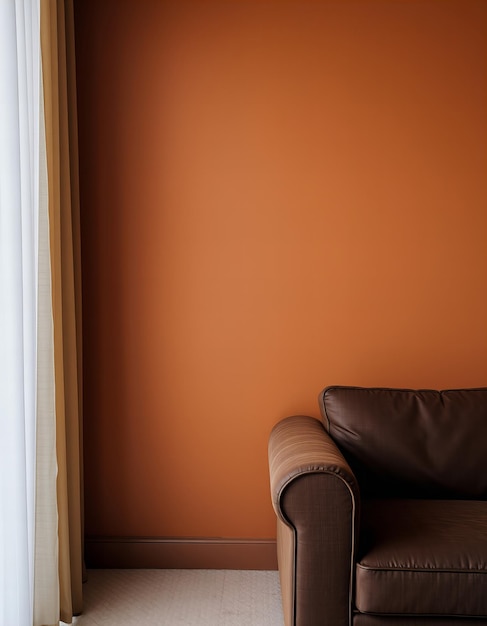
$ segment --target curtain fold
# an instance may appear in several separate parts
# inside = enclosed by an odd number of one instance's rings
[[[40,95],[39,100],[41,120],[39,138],[39,205],[38,268],[38,313],[37,394],[36,429],[35,506],[34,578],[33,617],[33,626],[57,624],[59,618],[58,549],[57,479],[56,429],[54,370],[52,291],[48,206],[47,163],[42,86],[40,81]]]
[[[11,626],[58,626],[60,620],[70,623],[82,608],[83,539],[81,321],[81,278],[73,10],[72,0],[0,0],[0,426],[0,624]]]
[[[49,208],[49,217],[54,337],[54,359],[56,426],[56,449],[58,470],[57,489],[60,617],[62,621],[70,623],[73,615],[79,614],[82,609],[83,543],[82,428],[81,271],[76,105],[74,42],[74,20],[72,0],[41,0],[40,9],[41,37]]]
[[[42,349],[38,321],[39,265],[39,223],[42,210],[39,195],[39,135],[42,124],[40,105],[39,10],[36,0],[23,2],[1,0],[0,5],[0,298],[0,623],[19,626],[31,626],[34,589],[34,564],[36,481],[36,442],[38,357]]]

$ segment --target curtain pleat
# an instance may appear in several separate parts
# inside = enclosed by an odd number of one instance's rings
[[[82,608],[83,544],[82,512],[82,434],[81,280],[76,108],[73,11],[72,0],[41,0],[41,37],[48,179],[54,340],[56,428],[56,444],[58,469],[57,492],[58,520],[60,615],[62,621],[71,622],[72,616],[80,613]]]
[[[47,169],[43,101],[41,92],[40,103],[39,166],[39,214],[38,257],[38,310],[37,314],[38,334],[37,367],[36,457],[35,538],[34,561],[34,589],[33,626],[55,625],[59,622],[58,542],[57,489],[56,421],[55,406],[53,323],[51,267],[50,256],[48,206]]]
[[[39,182],[38,153],[41,122],[39,100],[40,70],[39,43],[39,14],[37,1],[1,0],[0,6],[0,295],[0,625],[31,626],[33,617],[36,478],[37,359],[39,354],[38,306]]]

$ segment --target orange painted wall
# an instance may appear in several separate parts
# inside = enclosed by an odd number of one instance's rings
[[[80,0],[76,1],[84,288],[86,525],[88,534],[186,536],[273,537],[275,524],[268,491],[266,446],[270,429],[281,417],[298,412],[318,416],[317,393],[328,383],[442,388],[487,385],[487,3],[482,0],[367,1]]]

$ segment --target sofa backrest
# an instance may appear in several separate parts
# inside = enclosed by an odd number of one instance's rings
[[[487,388],[449,390],[445,391],[347,387],[326,387],[318,397],[325,427],[340,448],[355,473],[363,495],[378,497],[453,498],[487,500]]]

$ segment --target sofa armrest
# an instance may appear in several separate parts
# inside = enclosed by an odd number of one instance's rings
[[[332,473],[347,483],[355,499],[359,500],[359,487],[352,470],[335,443],[318,420],[307,416],[293,416],[284,419],[273,427],[269,441],[269,461],[272,501],[276,514],[284,520],[280,504],[281,496],[287,485],[300,476],[319,472]]]
[[[311,626],[330,623],[336,626],[346,626],[351,624],[353,574],[357,539],[360,497],[358,484],[352,471],[341,453],[320,422],[308,416],[293,416],[280,421],[272,430],[269,441],[269,460],[272,501],[278,520],[278,558],[286,626]]]

